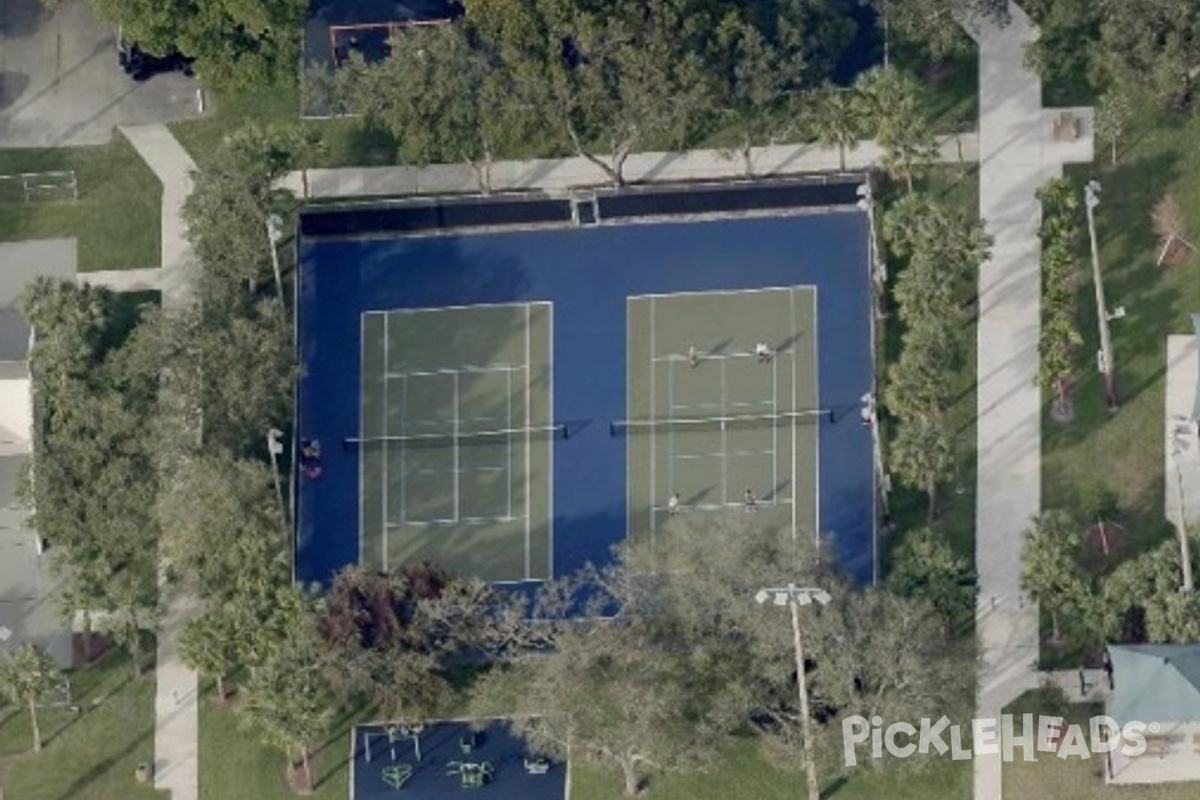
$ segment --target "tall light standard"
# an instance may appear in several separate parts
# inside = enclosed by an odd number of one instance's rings
[[[1111,317],[1106,303],[1100,267],[1094,209],[1099,203],[1098,196],[1101,188],[1098,181],[1092,180],[1084,187],[1085,205],[1088,223],[1101,349],[1100,354],[1100,367],[1105,377],[1105,392],[1107,405],[1110,411],[1116,411],[1119,406],[1119,400],[1116,383],[1115,364],[1109,325]]]
[[[267,438],[268,451],[271,459],[272,471],[283,528],[286,534],[288,528],[288,519],[284,501],[281,481],[278,466],[278,458],[284,453],[283,432],[276,428],[272,428],[268,431]]]
[[[756,603],[765,604],[769,601],[777,606],[789,605],[790,609],[793,632],[805,765],[808,800],[820,800],[820,793],[812,747],[811,728],[799,615],[799,607],[811,605],[814,601],[823,606],[831,601],[830,595],[821,588],[803,588],[790,584],[786,587],[760,589],[755,596]]]
[[[1190,552],[1190,546],[1185,505],[1184,487],[1181,460],[1189,448],[1188,439],[1194,435],[1194,430],[1190,422],[1176,426],[1172,436],[1172,452],[1175,462],[1176,483],[1178,507],[1177,526],[1180,539],[1182,570],[1182,582],[1181,591],[1189,593],[1194,590]]]
[[[859,199],[856,205],[859,209],[866,212],[868,218],[871,254],[871,265],[877,303],[877,316],[882,319],[886,316],[885,291],[887,276],[886,264],[879,249],[876,228],[874,198],[871,185],[869,180],[857,187],[857,195]]]
[[[266,221],[266,225],[272,261],[278,300],[282,308],[284,304],[284,297],[280,266],[278,258],[278,247],[283,237],[283,220],[278,214],[270,214]]]

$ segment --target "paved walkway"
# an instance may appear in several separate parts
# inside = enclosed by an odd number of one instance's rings
[[[300,197],[335,198],[477,193],[481,190],[475,170],[467,164],[440,164],[421,167],[395,167],[316,169],[289,174],[280,184]],[[698,150],[685,152],[652,152],[631,154],[623,167],[626,183],[686,181],[747,178],[746,165],[739,153],[714,150]],[[491,184],[494,192],[536,189],[555,191],[610,185],[609,177],[593,163],[581,157],[497,162],[491,168]],[[752,148],[750,160],[755,178],[841,170],[838,150],[806,144]],[[940,160],[946,163],[973,162],[978,159],[978,139],[974,133],[940,137]],[[881,157],[880,148],[872,141],[865,141],[846,153],[846,171],[862,171],[875,165]]]
[[[1200,518],[1200,437],[1196,423],[1192,419],[1200,362],[1200,348],[1196,335],[1172,335],[1167,338],[1167,378],[1165,398],[1165,506],[1167,520],[1177,525],[1181,503],[1187,523],[1194,525]]]
[[[120,129],[163,183],[162,218],[162,267],[155,270],[136,270],[136,274],[94,273],[80,278],[108,285],[120,292],[153,287],[161,290],[163,307],[167,310],[183,308],[192,298],[193,259],[182,216],[182,205],[192,190],[191,174],[196,168],[192,159],[164,125],[124,126]],[[156,714],[154,788],[170,791],[171,800],[196,800],[198,793],[197,746],[198,736],[198,675],[181,663],[175,648],[175,634],[193,612],[193,599],[178,594],[169,598],[158,636],[155,709]]]
[[[977,717],[998,718],[1003,706],[1039,683],[1036,667],[1039,638],[1037,605],[1025,600],[1020,589],[1021,534],[1040,510],[1040,391],[1036,385],[1040,323],[1040,206],[1034,194],[1047,179],[1060,175],[1062,163],[1092,161],[1091,112],[1087,109],[1074,110],[1082,120],[1082,136],[1074,142],[1055,142],[1051,123],[1059,112],[1042,109],[1040,79],[1024,66],[1025,46],[1037,37],[1037,29],[1020,8],[1010,2],[1011,22],[1003,28],[986,22],[968,30],[980,44],[980,213],[994,239],[991,258],[981,266],[979,282],[976,565],[980,577],[977,628],[982,658],[977,697]],[[975,756],[975,800],[998,800],[1002,797],[1000,756]]]

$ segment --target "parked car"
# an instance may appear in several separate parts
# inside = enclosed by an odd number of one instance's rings
[[[159,73],[180,72],[189,77],[194,75],[192,67],[193,59],[173,50],[162,56],[158,56],[145,52],[137,43],[121,40],[118,49],[118,60],[124,71],[136,81],[144,81]]]

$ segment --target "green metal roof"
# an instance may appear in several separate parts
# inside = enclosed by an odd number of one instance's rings
[[[1114,686],[1108,712],[1121,726],[1131,721],[1169,723],[1200,722],[1200,645],[1148,644],[1144,645],[1110,645],[1108,649],[1112,665]]]

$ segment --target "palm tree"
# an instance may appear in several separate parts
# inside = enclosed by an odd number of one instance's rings
[[[862,119],[858,111],[858,105],[851,91],[830,86],[821,91],[812,107],[809,122],[813,134],[822,146],[838,148],[840,171],[846,172],[846,150],[855,148],[863,133]]]
[[[13,702],[27,705],[31,716],[34,752],[40,751],[42,746],[36,708],[37,702],[44,694],[63,684],[63,672],[53,658],[37,645],[28,642],[19,646],[8,654],[4,664],[0,666],[0,691]]]
[[[1062,611],[1081,606],[1087,587],[1078,559],[1080,540],[1078,529],[1070,515],[1062,511],[1048,511],[1035,519],[1033,527],[1025,532],[1022,553],[1021,588],[1034,599],[1048,607],[1052,618],[1052,636],[1055,641],[1060,641],[1059,616]]]
[[[927,519],[931,523],[937,519],[938,509],[937,485],[951,476],[954,460],[953,441],[943,414],[926,414],[906,420],[900,425],[891,449],[890,460],[892,468],[901,480],[925,492],[928,498]]]
[[[883,162],[893,174],[904,179],[909,192],[913,192],[913,167],[919,163],[931,161],[936,154],[936,142],[920,97],[920,86],[908,76],[891,67],[874,68],[863,74],[856,83],[854,96],[859,116],[864,126],[874,137],[884,152]]]

